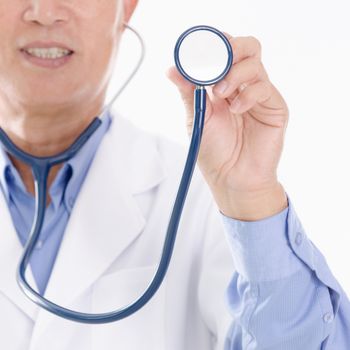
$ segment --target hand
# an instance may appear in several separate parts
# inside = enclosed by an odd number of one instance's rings
[[[208,93],[206,118],[198,161],[198,165],[222,213],[229,216],[246,220],[256,220],[274,214],[286,207],[287,202],[285,193],[277,178],[277,169],[283,146],[284,137],[288,121],[288,107],[282,96],[270,81],[261,61],[261,45],[255,37],[233,37],[225,33],[232,46],[234,54],[233,66],[226,78],[215,86],[207,88]],[[187,131],[191,135],[193,120],[193,96],[194,86],[182,77],[175,67],[171,67],[167,73],[169,78],[179,89],[187,111]]]

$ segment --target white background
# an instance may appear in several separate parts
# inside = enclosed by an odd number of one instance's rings
[[[239,0],[178,0],[174,1],[156,0],[149,1],[141,0],[131,22],[143,35],[147,48],[146,60],[137,76],[115,105],[117,110],[143,128],[159,133],[183,143],[187,143],[183,105],[176,88],[165,76],[166,69],[173,64],[173,49],[178,36],[190,26],[201,24],[212,25],[235,36],[253,35],[259,39],[263,48],[263,61],[272,82],[281,92],[289,106],[290,116],[283,154],[278,171],[280,181],[289,195],[308,236],[324,254],[334,274],[350,296],[350,233],[349,222],[350,204],[348,200],[350,192],[350,136],[349,86],[350,76],[350,23],[349,19],[350,5],[349,0],[317,1]],[[132,68],[138,54],[137,42],[131,34],[125,33],[110,91],[115,90]]]

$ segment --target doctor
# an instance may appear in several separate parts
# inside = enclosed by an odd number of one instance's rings
[[[283,350],[350,349],[350,308],[348,299],[331,273],[321,254],[308,239],[288,197],[276,175],[288,118],[288,108],[280,94],[270,81],[261,61],[261,49],[258,41],[251,37],[230,37],[235,53],[235,64],[229,76],[210,91],[207,117],[198,164],[184,210],[172,263],[165,281],[155,297],[141,311],[122,321],[105,325],[85,325],[64,320],[39,309],[20,292],[15,280],[15,270],[34,215],[33,178],[29,168],[1,150],[0,158],[0,348],[8,350],[76,350],[99,349],[148,350],[279,349]],[[185,150],[160,136],[144,133],[113,110],[102,116],[103,125],[73,159],[52,169],[49,179],[49,193],[46,220],[42,236],[31,263],[29,279],[38,290],[54,302],[85,312],[102,312],[124,306],[143,291],[155,271],[185,158]],[[56,154],[69,146],[102,108],[121,36],[137,4],[137,0],[0,0],[0,125],[17,145],[27,152],[40,156]],[[179,88],[188,111],[187,128],[191,132],[193,88],[171,67],[168,76]]]

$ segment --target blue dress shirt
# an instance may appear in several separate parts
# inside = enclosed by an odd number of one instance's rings
[[[71,159],[65,163],[59,171],[49,190],[51,201],[46,210],[45,219],[41,236],[33,253],[30,264],[32,269],[33,275],[40,293],[44,294],[64,233],[74,203],[99,144],[110,125],[111,121],[110,113],[106,113],[101,117],[102,123],[78,153]],[[9,158],[0,146],[0,186],[4,193],[17,234],[23,246],[27,240],[33,221],[35,206],[35,200],[34,196],[28,193],[22,180],[19,174]]]
[[[323,256],[307,236],[287,193],[288,207],[275,215],[259,220],[250,222],[237,220],[222,215],[225,230],[229,240],[236,269],[227,291],[228,302],[234,321],[228,335],[225,350],[350,350],[350,301],[332,274]]]
[[[258,221],[247,222],[234,219],[221,215],[230,244],[236,268],[227,291],[228,306],[233,316],[233,324],[228,334],[225,350],[350,350],[350,303],[341,287],[331,273],[322,255],[307,237],[288,196],[289,207],[278,214]],[[49,191],[51,202],[47,210],[41,238],[32,257],[31,266],[40,293],[44,293],[74,203],[89,167],[100,142],[111,123],[111,118],[108,113],[102,118],[103,123],[75,157],[65,163],[57,175]],[[22,244],[26,243],[34,214],[34,197],[28,193],[17,171],[5,153],[0,150],[0,187],[4,192],[17,233]]]

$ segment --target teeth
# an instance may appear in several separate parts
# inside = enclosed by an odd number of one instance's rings
[[[55,48],[30,48],[26,50],[26,52],[33,56],[46,59],[55,59],[63,57],[68,55],[72,52],[70,51],[65,49],[59,48],[53,47]]]

